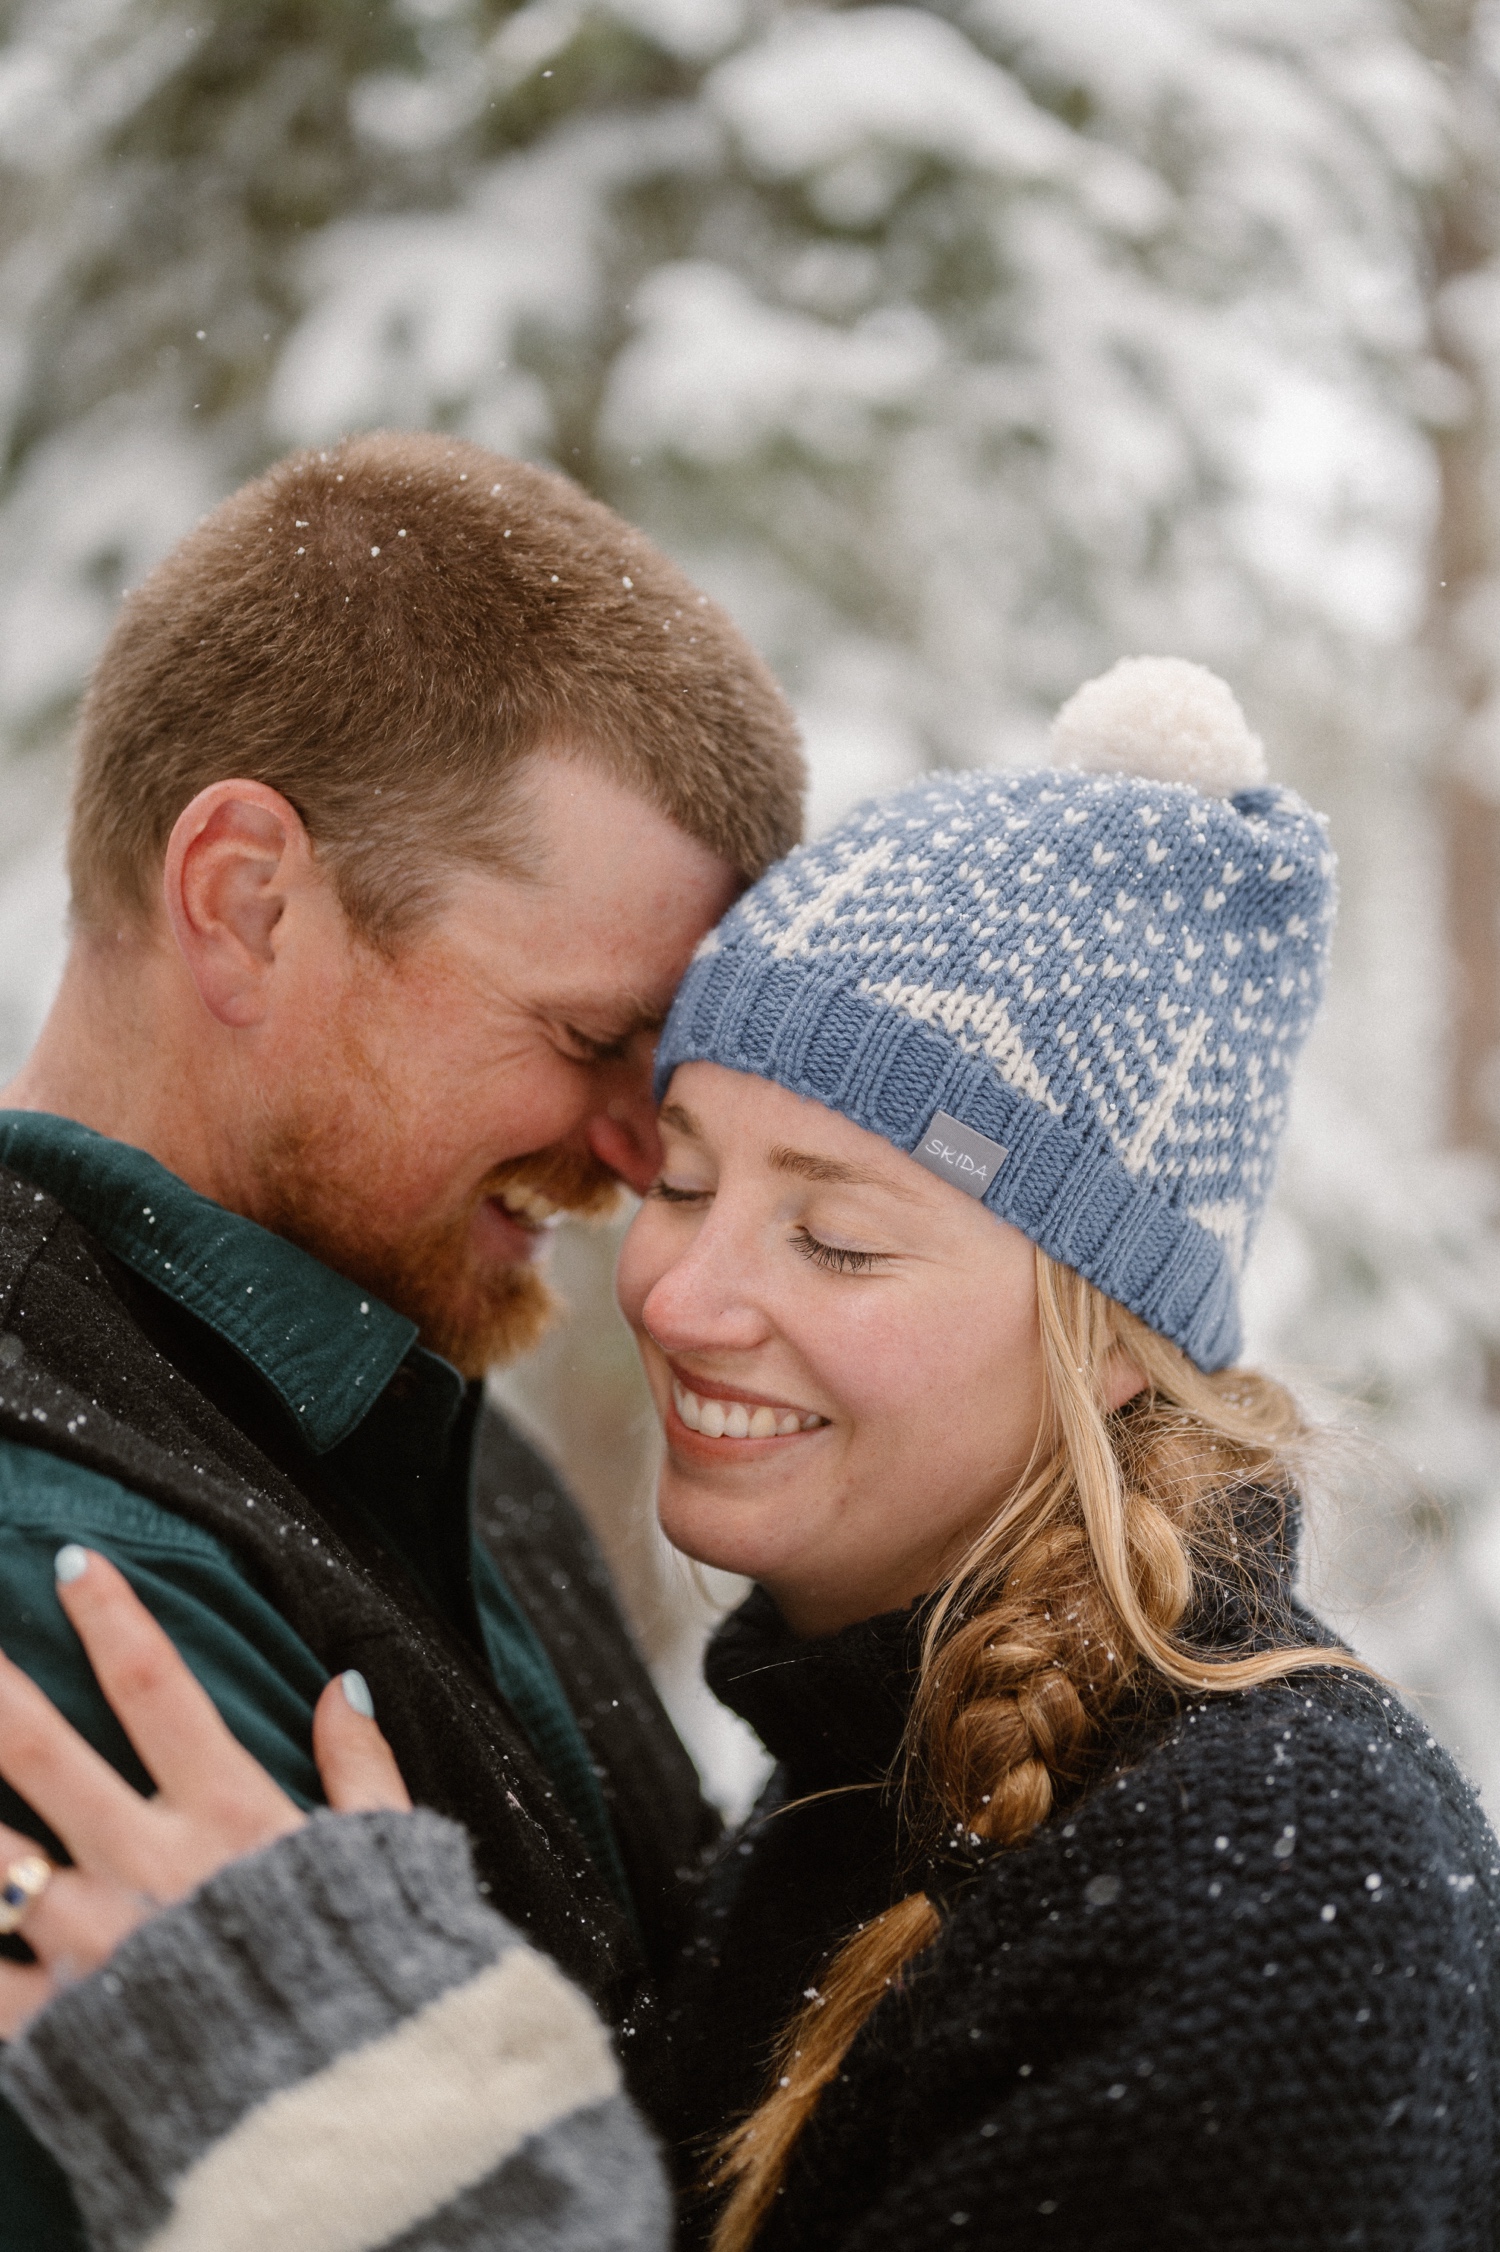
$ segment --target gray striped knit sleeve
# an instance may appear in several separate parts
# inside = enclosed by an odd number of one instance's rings
[[[130,1936],[105,1969],[58,1996],[6,2052],[0,2086],[68,2175],[96,2252],[491,2252],[664,2252],[670,2233],[669,2191],[649,2134],[622,2087],[610,2039],[588,1999],[478,1896],[463,1831],[430,1813],[316,1816],[298,1833],[228,1869]]]

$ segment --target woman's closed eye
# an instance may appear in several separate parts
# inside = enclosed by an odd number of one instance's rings
[[[798,1226],[793,1233],[793,1241],[806,1258],[827,1272],[842,1274],[866,1274],[877,1271],[892,1258],[892,1254],[833,1245],[818,1239],[804,1226]]]
[[[712,1194],[711,1190],[686,1186],[672,1183],[661,1177],[650,1185],[645,1194],[647,1199],[675,1205],[689,1205],[706,1201]]]

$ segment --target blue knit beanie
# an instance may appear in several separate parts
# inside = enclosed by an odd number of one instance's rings
[[[962,1187],[1211,1370],[1232,1362],[1241,1345],[1237,1282],[1269,1189],[1285,1122],[1289,1076],[1321,997],[1334,912],[1334,862],[1319,818],[1291,791],[1266,784],[1263,752],[1226,685],[1181,659],[1127,659],[1074,695],[1053,724],[1053,767],[1032,773],[940,773],[868,805],[770,870],[703,942],[678,993],[658,1051],[658,1090],[678,1065],[699,1059],[772,1080],[870,1129]]]

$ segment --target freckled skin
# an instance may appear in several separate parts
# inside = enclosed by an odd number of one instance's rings
[[[359,1281],[382,1286],[428,1244],[453,1264],[455,1297],[530,1259],[536,1240],[488,1201],[484,1183],[496,1168],[538,1151],[574,1158],[581,1178],[601,1163],[642,1189],[658,1163],[650,1077],[655,1031],[695,945],[739,889],[734,870],[583,758],[558,754],[535,762],[523,811],[534,872],[520,880],[470,866],[452,870],[436,912],[387,957],[352,933],[332,883],[293,807],[259,783],[215,783],[183,811],[167,850],[160,907],[145,930],[79,935],[37,1049],[0,1101],[61,1114],[148,1151],[191,1185],[232,1209],[293,1234],[299,1170],[321,1211],[299,1238]]]
[[[675,1073],[663,1117],[664,1187],[645,1202],[624,1244],[618,1285],[668,1437],[657,1506],[665,1535],[688,1555],[764,1583],[796,1631],[815,1635],[906,1602],[932,1587],[1025,1469],[1040,1427],[1043,1393],[1033,1247],[1025,1236],[879,1138],[768,1081],[698,1062]],[[785,1405],[827,1417],[826,1427],[760,1443],[705,1439],[686,1430],[671,1408],[671,1375]],[[868,1172],[859,1185],[809,1179],[777,1166],[778,1148]],[[866,1271],[830,1272],[828,1256],[864,1266]]]

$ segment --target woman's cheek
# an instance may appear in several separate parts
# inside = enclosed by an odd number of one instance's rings
[[[899,1458],[920,1434],[912,1426],[928,1423],[932,1378],[915,1339],[887,1335],[853,1324],[831,1325],[808,1352],[833,1418],[843,1425],[847,1440],[874,1472],[886,1457]]]
[[[961,1402],[965,1385],[958,1366],[963,1358],[961,1319],[952,1307],[923,1296],[899,1301],[893,1291],[882,1299],[872,1291],[866,1304],[851,1308],[848,1319],[826,1325],[820,1357],[834,1387],[861,1421],[873,1424],[902,1419],[915,1409],[929,1416],[950,1392]]]
[[[992,1484],[997,1467],[1029,1449],[1020,1434],[1031,1423],[1031,1401],[1018,1398],[1010,1385],[999,1379],[993,1343],[977,1340],[959,1305],[949,1298],[923,1306],[918,1316],[887,1331],[872,1323],[844,1331],[838,1370],[833,1369],[826,1347],[821,1359],[833,1394],[847,1413],[852,1469],[874,1489],[899,1488],[907,1508],[914,1479],[935,1506],[965,1516]]]

